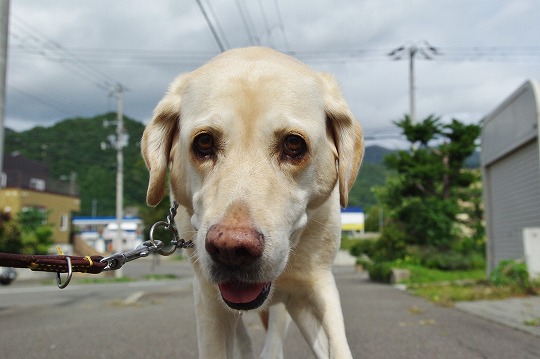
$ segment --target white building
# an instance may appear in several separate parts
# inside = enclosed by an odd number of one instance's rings
[[[487,238],[487,258],[488,272],[494,269],[502,259],[517,259],[540,260],[540,253],[525,253],[525,248],[540,248],[537,244],[524,246],[524,228],[540,228],[540,149],[539,145],[540,113],[540,88],[537,82],[527,81],[485,118],[481,136],[481,163],[483,174],[483,185]],[[528,240],[540,240],[540,236]],[[530,269],[533,263],[527,263]]]
[[[73,217],[73,225],[79,233],[80,237],[88,244],[100,252],[111,252],[114,241],[116,237],[118,226],[116,222],[116,217],[110,216],[102,216],[98,217]],[[143,242],[143,223],[141,219],[137,217],[124,217],[121,225],[122,235],[122,251],[133,249]]]

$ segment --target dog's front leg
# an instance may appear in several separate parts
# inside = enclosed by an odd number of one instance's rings
[[[304,284],[301,290],[291,293],[290,299],[287,303],[287,309],[306,340],[311,347],[317,359],[341,359],[352,358],[346,337],[343,316],[338,291],[331,271],[317,272],[311,280]]]
[[[217,291],[213,286],[205,282],[201,283],[197,277],[194,281],[194,296],[197,327],[199,359],[234,359],[238,358],[247,359],[253,359],[253,354],[251,341],[242,323],[239,319],[239,315],[224,308],[222,303],[219,302]]]
[[[263,359],[283,359],[283,347],[287,332],[291,319],[284,304],[280,302],[275,304],[272,304],[269,308],[269,317],[268,326],[265,343],[260,358]]]

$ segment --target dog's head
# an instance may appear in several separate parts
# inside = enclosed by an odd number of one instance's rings
[[[142,141],[142,152],[150,173],[147,201],[149,205],[157,205],[165,195],[167,169],[170,168],[169,182],[172,195],[189,213],[193,227],[197,230],[194,253],[206,278],[217,285],[225,302],[234,309],[253,309],[265,302],[273,281],[285,270],[290,252],[297,245],[310,213],[329,201],[338,213],[339,202],[346,207],[349,190],[355,180],[363,153],[361,128],[344,100],[336,82],[331,76],[316,72],[294,59],[273,50],[261,48],[247,48],[225,52],[197,70],[180,76],[172,83],[166,95],[156,107],[152,121],[147,126]]]

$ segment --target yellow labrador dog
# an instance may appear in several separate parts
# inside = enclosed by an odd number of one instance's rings
[[[363,156],[362,130],[345,101],[334,78],[327,74],[317,72],[289,56],[267,48],[254,47],[227,51],[196,70],[178,77],[158,104],[142,138],[142,153],[150,173],[147,201],[150,206],[157,205],[165,195],[168,170],[171,196],[182,206],[177,224],[182,233],[193,233],[194,247],[190,255],[196,274],[194,285],[199,354],[201,358],[254,358],[249,336],[239,313],[259,308],[268,315],[267,336],[261,358],[282,358],[282,345],[290,319],[294,320],[317,358],[352,358],[345,333],[339,296],[332,272],[332,264],[340,242],[340,206],[346,206],[349,190],[354,182]]]

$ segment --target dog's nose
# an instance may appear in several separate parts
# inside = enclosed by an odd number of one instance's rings
[[[205,247],[206,251],[211,255],[213,259],[223,264],[236,266],[247,265],[252,263],[262,255],[264,247],[264,237],[262,233],[250,227],[234,226],[229,226],[221,224],[212,225],[206,235]]]

